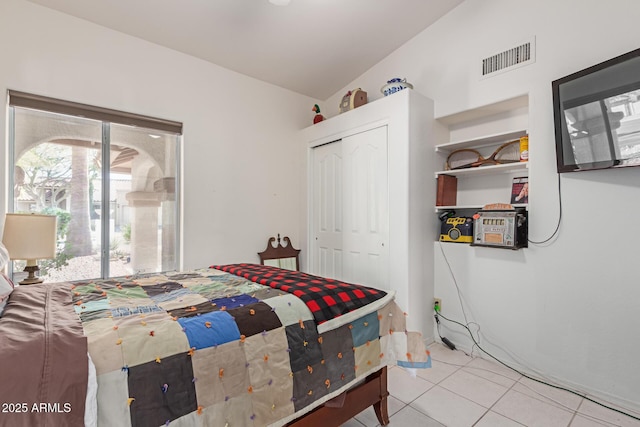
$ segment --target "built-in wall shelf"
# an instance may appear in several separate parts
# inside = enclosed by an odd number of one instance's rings
[[[529,95],[519,95],[510,98],[456,113],[436,117],[436,121],[440,125],[439,142],[435,147],[436,160],[440,162],[442,170],[435,172],[439,197],[435,204],[444,203],[450,206],[435,206],[436,213],[449,208],[458,211],[471,211],[481,209],[484,205],[492,203],[509,203],[512,199],[513,179],[529,177],[529,161],[524,161],[451,170],[447,170],[447,158],[452,152],[462,149],[472,149],[477,151],[482,158],[488,159],[502,144],[515,141],[529,135]],[[515,206],[528,208],[527,203]],[[455,178],[447,178],[442,175],[447,175]]]
[[[508,163],[496,165],[492,165],[461,169],[437,171],[435,174],[436,179],[438,175],[448,175],[461,177],[462,176],[478,176],[501,173],[509,173],[521,171],[526,171],[528,167],[528,162],[517,162],[515,163]]]
[[[524,94],[490,104],[481,106],[450,114],[439,116],[436,115],[436,120],[445,125],[450,126],[473,121],[523,108],[528,108],[529,102],[528,94]]]
[[[455,210],[459,211],[464,210],[481,210],[484,206],[476,205],[454,205],[450,206],[435,206],[435,213],[441,212],[447,210]],[[511,204],[515,208],[528,208],[528,204]]]
[[[519,139],[519,138],[527,135],[527,129],[516,129],[514,130],[508,130],[504,132],[494,133],[493,134],[480,136],[469,139],[465,139],[437,145],[435,146],[436,152],[450,153],[456,150],[468,148],[472,148],[476,149],[497,145]]]

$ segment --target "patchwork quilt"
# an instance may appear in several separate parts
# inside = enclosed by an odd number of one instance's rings
[[[239,264],[193,271],[148,275],[112,280],[92,280],[70,284],[74,309],[78,314],[88,341],[88,350],[97,370],[99,426],[281,426],[340,394],[370,373],[388,364],[419,368],[430,367],[430,357],[419,334],[405,331],[405,314],[393,301],[393,296],[377,290],[277,268],[247,264]]]

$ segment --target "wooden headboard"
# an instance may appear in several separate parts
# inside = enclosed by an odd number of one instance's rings
[[[277,236],[277,246],[272,245],[276,241],[276,237],[269,237],[266,249],[258,254],[260,258],[261,264],[265,265],[265,261],[274,260],[295,260],[293,265],[289,269],[299,270],[299,256],[300,250],[293,247],[289,238],[286,235],[283,239],[287,246],[282,246],[281,242],[280,233]],[[266,263],[270,265],[278,266],[284,268],[288,268],[278,263]]]

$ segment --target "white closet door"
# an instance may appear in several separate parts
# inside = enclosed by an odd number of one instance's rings
[[[321,276],[339,279],[343,277],[342,260],[343,256],[342,249],[343,215],[343,182],[342,178],[343,170],[342,147],[341,140],[313,148],[313,182],[311,210],[313,237],[311,252],[311,272]]]
[[[387,148],[387,127],[383,126],[371,130],[343,138],[342,142],[343,162],[343,213],[344,229],[342,235],[343,265],[343,280],[379,288],[388,288],[388,258],[389,222]]]

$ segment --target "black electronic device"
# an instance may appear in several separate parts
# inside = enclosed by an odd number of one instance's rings
[[[447,242],[470,243],[473,241],[473,219],[465,217],[441,217],[442,222],[441,225],[440,242]]]
[[[446,219],[454,217],[456,214],[455,210],[443,210],[439,215],[440,222],[441,221],[445,221]]]
[[[640,166],[640,110],[637,106],[640,101],[640,48],[572,74],[552,82],[557,167],[558,173],[628,166]]]
[[[527,212],[525,209],[510,209],[508,210],[482,210],[474,215],[474,235],[472,245],[512,249],[517,249],[528,246],[528,235]]]
[[[456,350],[456,346],[448,339],[445,337],[441,337],[443,343],[451,350]]]

